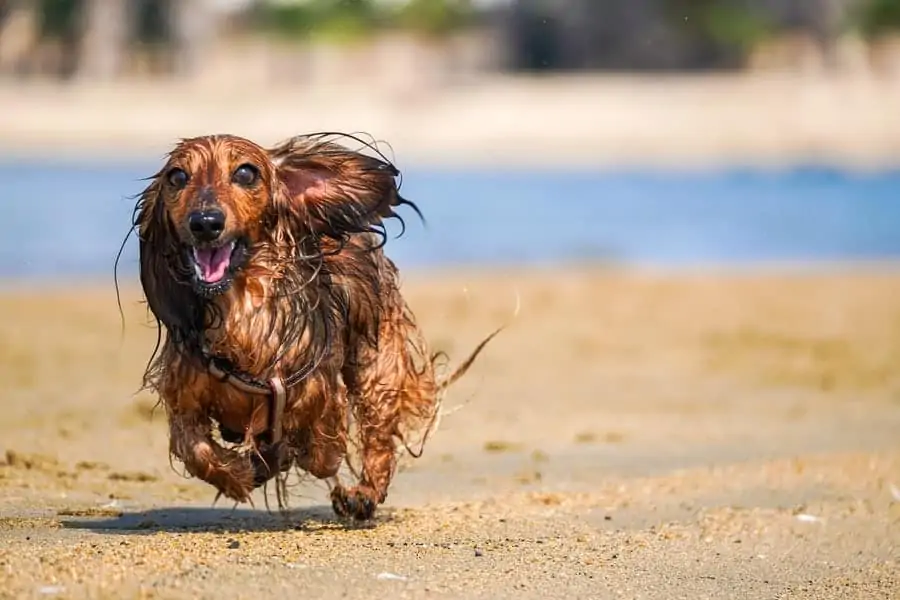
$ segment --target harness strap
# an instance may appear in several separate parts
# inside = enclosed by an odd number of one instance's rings
[[[214,358],[210,358],[207,362],[207,368],[211,375],[221,382],[226,382],[238,389],[247,393],[257,395],[268,395],[272,393],[272,388],[268,385],[262,385],[243,379],[232,372],[226,371],[219,366]]]
[[[208,356],[207,363],[208,372],[220,382],[227,383],[239,390],[249,394],[267,396],[270,400],[270,412],[269,427],[272,443],[275,444],[281,440],[283,431],[283,417],[286,405],[287,390],[284,380],[280,377],[273,377],[266,384],[262,384],[247,380],[230,371],[225,370],[219,365],[214,357]]]
[[[282,434],[282,425],[283,417],[286,401],[286,389],[283,380],[279,377],[275,377],[269,380],[269,384],[273,401],[270,412],[270,427],[272,444],[276,444],[281,440]]]

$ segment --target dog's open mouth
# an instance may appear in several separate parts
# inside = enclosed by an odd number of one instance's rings
[[[189,257],[194,273],[195,288],[205,295],[214,295],[225,291],[230,284],[234,272],[240,265],[244,252],[245,244],[240,240],[232,240],[219,246],[193,246],[189,248]]]
[[[231,265],[231,258],[236,246],[236,242],[232,241],[223,246],[211,248],[201,248],[193,247],[192,252],[194,263],[195,274],[202,283],[209,284],[215,284],[224,279]]]

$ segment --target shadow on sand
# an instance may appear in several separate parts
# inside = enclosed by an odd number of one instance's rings
[[[131,535],[149,534],[161,532],[274,532],[295,530],[312,532],[331,529],[350,530],[371,528],[394,518],[389,510],[382,511],[372,522],[360,523],[339,519],[334,514],[330,506],[315,506],[279,512],[275,510],[214,508],[196,507],[171,507],[124,513],[110,517],[61,517],[61,526],[68,529],[82,529],[100,533]]]

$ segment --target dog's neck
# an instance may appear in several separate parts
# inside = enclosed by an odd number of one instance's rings
[[[203,331],[201,343],[209,354],[226,360],[237,369],[257,378],[263,379],[277,375],[284,376],[304,368],[323,350],[324,340],[321,328],[328,325],[317,322],[326,312],[309,308],[321,302],[317,281],[290,289],[290,283],[278,279],[276,275],[262,269],[250,267],[237,277],[229,290],[208,302],[206,319],[211,326]]]

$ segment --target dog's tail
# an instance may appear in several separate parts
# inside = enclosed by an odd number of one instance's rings
[[[448,376],[438,383],[437,388],[438,394],[444,391],[451,385],[461,378],[469,369],[482,351],[492,339],[498,335],[506,327],[505,325],[498,328],[479,343],[464,361],[457,366]]]
[[[443,393],[466,373],[489,342],[501,332],[507,326],[503,325],[494,331],[480,342],[462,363],[457,366],[454,370],[436,385],[436,402],[433,406],[433,411],[427,421],[422,437],[417,443],[419,449],[413,450],[405,436],[401,436],[402,446],[412,457],[419,458],[422,454],[426,441],[438,426],[442,416],[441,406]],[[432,356],[432,364],[440,358],[445,353],[438,353]]]
[[[440,381],[436,382],[436,403],[432,406],[433,410],[427,420],[427,425],[422,436],[418,442],[418,450],[413,450],[410,446],[407,439],[402,439],[402,446],[413,458],[419,458],[423,452],[425,444],[430,435],[439,425],[443,413],[441,409],[443,401],[443,393],[466,373],[486,346],[510,324],[508,323],[500,326],[482,340],[456,368]],[[444,353],[440,352],[432,356],[432,366],[441,357],[447,357]],[[516,298],[516,307],[513,318],[518,316],[520,305],[518,292]]]
[[[440,394],[447,390],[450,386],[462,377],[466,373],[489,342],[505,329],[511,323],[506,323],[496,329],[479,343],[464,361],[457,366],[449,375],[437,384],[437,393]],[[521,306],[521,300],[518,291],[516,291],[516,302],[514,311],[512,317],[513,320],[517,318],[519,314]]]

